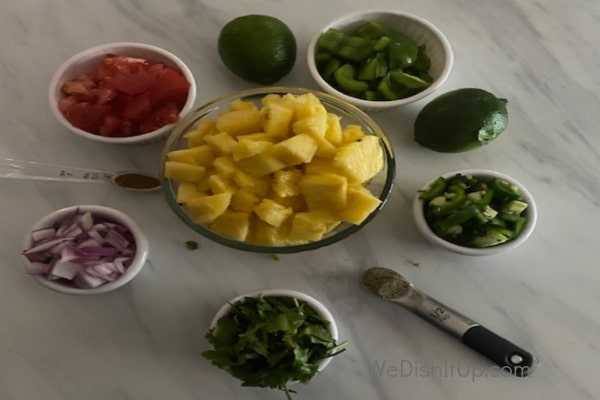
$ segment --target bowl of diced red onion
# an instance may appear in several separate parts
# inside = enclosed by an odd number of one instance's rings
[[[60,66],[51,80],[49,88],[49,100],[52,111],[60,123],[73,132],[88,139],[112,144],[138,144],[155,142],[165,138],[177,122],[193,108],[196,97],[196,84],[193,74],[182,60],[171,52],[149,44],[126,42],[106,44],[90,48],[75,54]]]
[[[148,240],[135,221],[120,211],[107,207],[95,205],[78,205],[57,210],[38,220],[27,233],[23,243],[22,255],[26,266],[26,271],[41,285],[59,292],[70,294],[101,294],[117,289],[132,280],[142,269],[147,259],[149,248]]]

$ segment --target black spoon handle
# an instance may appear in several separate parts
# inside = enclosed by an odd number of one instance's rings
[[[480,325],[471,326],[463,335],[462,340],[464,344],[493,361],[505,370],[517,376],[522,377],[530,375],[533,371],[537,363],[537,359],[533,355],[484,327]]]

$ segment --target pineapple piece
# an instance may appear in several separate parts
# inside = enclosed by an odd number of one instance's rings
[[[194,129],[184,134],[183,137],[187,139],[187,143],[188,147],[192,147],[199,146],[204,144],[204,136],[210,135],[218,133],[216,126],[216,121],[208,118],[204,118],[199,121]]]
[[[229,111],[234,111],[248,109],[253,110],[257,110],[257,106],[253,102],[241,100],[242,99],[236,99],[230,104]]]
[[[272,147],[273,147],[273,143],[269,141],[261,141],[245,140],[239,141],[238,139],[238,143],[232,151],[233,160],[237,162],[242,159],[250,157],[263,153],[267,151]]]
[[[185,149],[174,150],[167,153],[167,158],[172,161],[177,161],[191,164],[200,165],[206,167],[210,166],[215,158],[215,154],[212,148],[208,145],[201,145]]]
[[[343,145],[338,150],[333,160],[333,166],[339,169],[352,182],[361,183],[365,183],[383,169],[383,152],[381,147],[379,138],[375,136],[369,135],[364,137],[359,141]]]
[[[254,133],[262,131],[264,117],[262,113],[255,108],[254,109],[246,108],[237,110],[229,111],[220,115],[217,120],[216,127],[221,132],[227,132],[230,136],[235,136]]]
[[[217,174],[227,178],[232,178],[238,169],[233,161],[230,157],[226,156],[216,157],[212,164]]]
[[[345,127],[342,131],[342,139],[344,143],[349,143],[357,141],[361,139],[366,136],[362,129],[359,125],[350,124]]]
[[[186,208],[195,224],[204,224],[212,222],[219,216],[224,213],[227,208],[229,207],[232,195],[231,193],[222,193],[220,194],[200,196],[189,200],[186,204]]]
[[[239,241],[245,241],[248,235],[250,226],[250,213],[246,212],[239,212],[227,210],[211,222],[209,228],[214,232],[222,236]]]
[[[340,121],[341,117],[333,113],[327,113],[327,127],[325,132],[324,137],[328,142],[337,147],[341,145],[343,141],[343,136],[342,129]]]
[[[289,197],[298,195],[301,193],[299,183],[303,176],[302,171],[298,169],[292,168],[293,169],[288,169],[276,171],[273,175],[273,181],[272,186],[273,190],[278,196],[283,197]]]
[[[179,182],[177,189],[176,200],[178,204],[185,204],[187,201],[189,199],[199,192],[199,188],[195,183],[187,182]]]
[[[277,138],[284,138],[289,137],[290,127],[294,114],[293,108],[288,107],[284,104],[276,101],[267,102],[264,129],[265,133],[269,136]]]
[[[236,186],[227,178],[217,174],[211,174],[208,179],[209,184],[212,194],[227,193],[232,193],[236,191]]]
[[[295,212],[301,212],[308,211],[308,207],[305,200],[303,196],[299,194],[299,195],[283,197],[280,196],[275,193],[271,193],[269,197],[272,200],[280,204],[285,207],[291,208]]]
[[[304,163],[309,163],[312,159],[318,148],[316,141],[309,134],[297,134],[274,145],[273,150],[274,155],[286,165],[288,166],[292,166]]]
[[[261,102],[263,106],[267,106],[272,103],[277,103],[281,102],[282,96],[277,94],[271,93],[273,94],[268,94],[264,96],[261,98]]]
[[[202,166],[189,164],[176,161],[166,161],[165,164],[164,176],[167,178],[177,180],[177,181],[192,182],[193,183],[202,181],[205,177],[206,173],[206,168]]]
[[[320,211],[326,214],[330,214],[332,219],[335,219],[335,211],[346,208],[347,202],[347,195],[348,181],[346,177],[334,174],[310,174],[303,177],[300,182],[300,187],[310,211]]]
[[[295,97],[292,95],[286,95],[282,98],[284,99],[288,98],[293,100],[295,108],[295,120],[300,120],[306,117],[313,115],[321,114],[326,115],[327,111],[320,101],[314,94],[310,93],[306,93]]]
[[[336,153],[338,148],[329,142],[326,138],[322,137],[312,137],[316,140],[318,147],[315,156],[321,158],[333,158]]]
[[[335,174],[345,176],[342,168],[336,167],[333,163],[333,159],[315,158],[310,163],[303,166],[305,174]]]
[[[286,207],[270,199],[267,198],[262,200],[259,204],[255,206],[253,210],[256,215],[262,220],[267,223],[276,227],[280,226],[293,212],[292,208]]]
[[[254,207],[262,200],[256,194],[249,191],[245,189],[238,189],[233,193],[230,206],[232,210],[239,211],[248,212],[252,212]]]
[[[221,132],[213,135],[209,135],[205,137],[205,141],[216,150],[219,154],[223,155],[227,155],[232,153],[233,149],[236,147],[238,142],[230,135],[226,132]]]
[[[319,137],[323,138],[327,129],[327,115],[326,111],[310,115],[298,120],[292,124],[292,132],[297,135],[299,134],[306,133],[314,137]]]
[[[360,185],[353,185],[348,188],[348,205],[345,209],[338,212],[339,217],[344,221],[357,225],[361,224],[381,203],[381,200],[375,196],[366,188]]]
[[[248,237],[248,241],[255,244],[266,246],[281,246],[287,244],[287,240],[289,233],[291,222],[290,224],[291,219],[289,219],[278,227],[276,227],[265,222],[258,218],[251,219],[250,233]]]
[[[290,242],[300,243],[304,243],[306,242],[320,240],[327,231],[327,225],[317,214],[310,212],[300,212],[293,215],[289,236]]]
[[[259,132],[255,133],[236,136],[236,139],[240,142],[244,140],[261,141],[271,141],[271,139],[267,133],[263,132]]]
[[[260,178],[282,169],[287,166],[281,161],[270,151],[264,151],[262,153],[249,157],[238,160],[237,163],[238,167],[247,173],[255,177]]]
[[[257,195],[262,198],[266,196],[270,191],[271,184],[269,177],[255,177],[243,171],[237,170],[233,177],[234,182],[238,185],[239,188],[242,188],[252,193]]]

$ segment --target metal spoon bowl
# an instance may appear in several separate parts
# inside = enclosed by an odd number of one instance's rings
[[[160,180],[156,177],[146,173],[127,171],[120,171],[114,172],[81,168],[29,161],[24,161],[4,158],[0,160],[0,178],[22,179],[52,181],[94,183],[105,183],[114,185],[124,189],[136,191],[152,191],[160,188]]]

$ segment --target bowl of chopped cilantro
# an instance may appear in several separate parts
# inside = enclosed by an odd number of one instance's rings
[[[427,240],[455,253],[474,256],[489,255],[513,249],[525,242],[533,232],[537,221],[537,208],[533,197],[523,184],[511,177],[495,171],[482,169],[464,169],[443,174],[432,181],[416,193],[413,203],[413,214],[417,228]]]
[[[216,366],[226,371],[241,381],[243,386],[270,388],[282,390],[289,400],[294,391],[287,386],[294,383],[307,383],[328,365],[333,357],[345,350],[345,342],[338,342],[338,331],[334,318],[327,308],[317,300],[302,292],[284,289],[271,289],[242,295],[230,300],[217,312],[205,337],[212,346],[211,350],[204,351],[203,356]]]
[[[412,103],[431,95],[447,80],[453,65],[453,53],[448,40],[439,28],[424,18],[411,14],[393,10],[361,10],[344,15],[329,22],[314,35],[307,49],[307,62],[310,73],[321,89],[369,112],[381,111]]]

